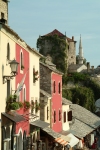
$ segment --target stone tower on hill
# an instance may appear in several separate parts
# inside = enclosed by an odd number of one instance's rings
[[[0,22],[5,23],[3,24],[8,24],[8,0],[0,0]]]
[[[54,64],[56,64],[57,69],[59,69],[64,72],[66,73],[69,65],[74,64],[76,64],[76,41],[74,41],[74,37],[72,35],[72,39],[67,37],[67,36],[63,34],[56,29],[51,32],[42,36],[39,36],[38,40],[37,41],[37,47],[39,51],[42,55],[47,56],[49,54],[52,58]]]

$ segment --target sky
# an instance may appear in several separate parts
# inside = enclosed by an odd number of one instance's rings
[[[90,66],[94,66],[96,68],[99,64],[100,66],[100,1],[98,0],[10,0],[9,4],[8,5],[8,14],[9,16],[8,23],[11,29],[13,29],[27,44],[33,48],[37,49],[36,47],[36,43],[39,36],[40,35],[44,35],[54,30],[55,29],[59,30],[61,33],[65,34],[66,31],[66,37],[72,38],[72,36],[74,36],[74,40],[77,41],[76,46],[76,55],[78,55],[79,49],[79,44],[80,34],[81,36],[83,49],[83,53],[84,57],[87,61],[88,62],[90,62]]]

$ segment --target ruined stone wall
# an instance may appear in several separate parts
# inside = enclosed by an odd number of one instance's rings
[[[41,64],[40,65],[40,88],[45,91],[49,93],[50,95],[51,93],[51,71],[46,67]]]
[[[1,18],[1,13],[4,13],[4,19],[6,20],[8,20],[8,2],[1,0],[0,1],[0,20]],[[9,21],[7,21],[7,22],[8,22]]]

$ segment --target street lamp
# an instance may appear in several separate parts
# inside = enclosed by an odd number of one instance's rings
[[[19,64],[15,59],[13,60],[10,62],[9,62],[11,69],[11,74],[13,75],[4,75],[3,78],[3,84],[7,81],[5,80],[9,80],[13,78],[11,77],[15,77],[17,74],[18,63]]]

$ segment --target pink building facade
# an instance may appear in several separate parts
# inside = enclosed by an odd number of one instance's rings
[[[29,100],[29,96],[30,98],[29,92],[30,88],[29,83],[29,52],[27,51],[19,45],[17,43],[16,45],[16,61],[19,62],[18,70],[18,74],[15,79],[15,89],[17,89],[25,74],[26,74],[26,75],[25,79],[24,84],[21,91],[20,92],[20,96],[19,94],[18,100],[22,102],[22,103],[27,100],[28,102]],[[20,129],[21,128],[23,132],[26,131],[26,134],[29,134],[29,121],[28,118],[26,122],[26,120],[23,122],[18,123],[16,126],[16,133],[18,133]],[[18,113],[22,115],[24,114],[24,115],[30,112],[29,111],[28,109],[27,112],[24,108],[20,108],[22,109],[18,110]],[[26,73],[27,71],[27,75]]]
[[[51,101],[52,107],[52,117],[53,115],[52,120],[52,129],[56,132],[60,132],[62,129],[62,114],[61,116],[62,112],[62,89],[61,91],[62,87],[62,77],[61,75],[56,73],[52,73],[51,79],[52,81],[52,103]]]

